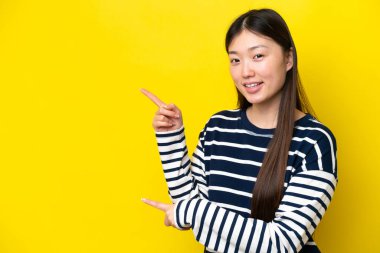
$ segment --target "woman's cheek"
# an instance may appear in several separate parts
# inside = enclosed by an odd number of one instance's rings
[[[236,69],[232,69],[230,70],[231,76],[235,84],[238,84],[239,82],[238,73]]]
[[[272,70],[272,66],[269,66],[271,65],[265,62],[262,62],[262,64],[258,64],[256,67],[256,74],[261,76],[263,77],[268,76],[268,73],[269,75],[271,68]]]

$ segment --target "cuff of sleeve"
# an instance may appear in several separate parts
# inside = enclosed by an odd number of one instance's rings
[[[155,134],[157,138],[164,137],[169,137],[173,135],[177,135],[178,134],[184,130],[184,126],[183,125],[179,128],[174,130],[162,132],[155,131]]]
[[[189,205],[190,207],[191,200],[180,200],[179,202],[175,203],[174,210],[174,224],[177,229],[183,230],[187,229],[191,227],[191,224],[187,222],[186,217],[189,210]]]

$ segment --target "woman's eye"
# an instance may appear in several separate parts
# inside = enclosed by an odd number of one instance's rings
[[[261,54],[256,54],[254,57],[254,59],[259,59],[263,57],[263,55]]]
[[[233,63],[238,63],[240,61],[237,59],[231,59],[230,62]]]

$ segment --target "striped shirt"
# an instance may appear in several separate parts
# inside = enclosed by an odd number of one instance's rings
[[[206,247],[206,252],[320,252],[312,238],[312,234],[321,220],[332,198],[337,182],[336,141],[331,131],[309,114],[296,121],[289,152],[284,184],[284,193],[275,217],[271,222],[250,218],[252,191],[269,142],[273,136],[274,130],[258,128],[248,120],[245,109],[220,111],[211,117],[200,134],[198,144],[190,161],[183,128],[168,132],[156,132],[157,142],[170,197],[175,205],[174,214],[175,226],[180,229],[191,228],[196,239]]]

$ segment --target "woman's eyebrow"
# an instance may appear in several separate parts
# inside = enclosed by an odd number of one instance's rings
[[[251,51],[256,49],[260,47],[262,47],[269,48],[267,46],[263,45],[256,45],[258,46],[253,46],[249,48],[248,47],[248,51]],[[238,52],[236,51],[228,51],[228,54],[238,54]]]

